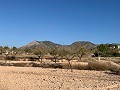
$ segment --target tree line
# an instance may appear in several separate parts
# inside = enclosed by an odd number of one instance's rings
[[[97,58],[99,56],[104,57],[120,57],[120,49],[116,46],[118,45],[110,44],[101,44],[99,45],[98,45],[94,53]]]
[[[70,61],[74,58],[76,57],[78,60],[79,62],[82,58],[82,57],[86,55],[86,56],[90,56],[92,55],[96,57],[100,57],[98,56],[105,57],[120,57],[120,55],[119,51],[120,51],[118,48],[117,49],[115,45],[107,44],[101,44],[96,47],[97,48],[91,49],[87,49],[83,46],[77,45],[73,47],[71,46],[63,47],[59,47],[55,46],[57,47],[45,48],[35,48],[33,49],[27,48],[23,50],[19,48],[15,47],[13,47],[11,48],[6,46],[4,47],[1,46],[0,49],[0,55],[5,55],[8,60],[10,56],[11,57],[12,57],[13,60],[16,56],[16,55],[20,55],[22,53],[36,55],[38,59],[38,62],[39,60],[42,64],[42,60],[46,54],[49,54],[51,56],[51,60],[55,62],[56,63],[58,58],[65,59],[69,61]]]

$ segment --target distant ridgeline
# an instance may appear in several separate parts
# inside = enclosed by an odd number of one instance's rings
[[[19,48],[14,47],[9,49],[9,47],[5,47],[7,46],[3,47],[1,45],[0,49],[0,53],[7,51],[8,49],[13,51],[17,51],[21,50],[27,52],[31,51],[31,50],[33,51],[35,49],[41,49],[39,48],[46,49],[61,48],[73,48],[73,49],[77,48],[79,49],[79,53],[89,52],[90,55],[90,52],[93,56],[97,56],[98,58],[98,56],[105,57],[120,57],[120,44],[99,44],[99,45],[91,43],[92,42],[86,41],[78,41],[71,43],[73,44],[67,45],[63,45],[59,44],[49,41],[34,41],[26,45]],[[17,50],[18,49],[20,50]]]
[[[47,48],[62,47],[67,47],[65,48],[69,47],[73,47],[80,46],[86,48],[88,50],[92,50],[95,52],[91,52],[94,53],[95,56],[103,56],[104,57],[117,56],[115,57],[120,56],[120,44],[99,44],[99,45],[92,43],[88,41],[78,41],[74,42],[70,45],[62,45],[55,43],[54,43],[50,41],[34,41],[22,47],[19,48],[23,50],[25,49],[29,49],[42,48]]]
[[[79,41],[75,42],[70,45],[62,45],[55,43],[54,43],[50,41],[34,41],[24,46],[20,47],[21,49],[30,48],[48,48],[61,47],[74,46],[78,45],[86,47],[88,49],[92,49],[96,47],[96,45],[90,42],[86,41]]]

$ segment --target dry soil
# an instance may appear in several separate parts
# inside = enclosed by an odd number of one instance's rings
[[[0,66],[0,90],[120,90],[120,76],[109,73],[111,72],[105,71],[98,71],[80,70],[73,70],[73,72],[69,72],[71,71],[67,69],[54,69],[44,68],[26,67],[12,67]]]

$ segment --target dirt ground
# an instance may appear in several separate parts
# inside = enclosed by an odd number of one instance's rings
[[[12,67],[6,66],[0,66],[0,90],[120,90],[120,76],[118,75],[111,74],[109,71],[98,71],[80,70],[73,70],[73,72],[69,72],[71,71],[67,69],[54,69],[46,68],[28,67],[16,67],[10,66]]]

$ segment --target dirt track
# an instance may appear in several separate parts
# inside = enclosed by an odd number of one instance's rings
[[[120,90],[120,76],[107,73],[106,73],[102,71],[97,71],[79,70],[75,70],[72,72],[68,71],[70,70],[58,69],[47,69],[49,68],[44,69],[40,68],[26,67],[2,67],[1,65],[0,70],[0,90]]]

